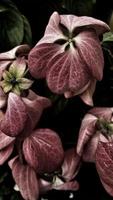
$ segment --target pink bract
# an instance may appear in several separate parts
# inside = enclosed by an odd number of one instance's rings
[[[39,189],[39,176],[45,173],[52,173],[60,168],[62,164],[64,157],[64,153],[61,141],[57,133],[49,129],[39,129],[36,127],[44,109],[51,106],[51,102],[48,98],[37,95],[33,91],[29,90],[26,97],[19,96],[11,92],[8,95],[8,100],[5,113],[1,111],[0,120],[0,165],[4,164],[4,163],[11,155],[14,150],[17,156],[12,159],[9,163],[9,165],[12,170],[12,174],[16,184],[19,188],[20,192],[22,196],[25,200],[29,199],[30,200],[37,200],[40,192]]]
[[[100,35],[109,30],[108,25],[101,21],[90,17],[83,16],[79,17],[72,15],[60,15],[55,11],[50,18],[43,37],[31,51],[29,55],[28,60],[29,69],[33,77],[38,78],[46,78],[48,86],[52,92],[59,94],[64,94],[66,98],[73,97],[71,96],[79,95],[85,103],[91,105],[93,104],[92,97],[95,89],[96,81],[102,79],[103,75],[103,71],[104,63],[103,54],[99,39]]]
[[[41,193],[44,193],[52,189],[59,190],[68,190],[75,191],[79,189],[79,185],[75,178],[79,170],[80,164],[80,160],[81,160],[80,156],[79,156],[75,153],[75,149],[73,147],[65,152],[64,161],[61,167],[61,173],[58,174],[53,176],[53,181],[51,182],[49,182],[43,179],[40,179],[39,184],[40,189]]]
[[[113,108],[108,108],[104,107],[106,108],[94,108],[89,111],[85,116],[82,122],[79,134],[77,146],[76,150],[78,155],[81,156],[82,160],[86,162],[94,162],[101,181],[106,191],[112,196],[113,196]]]
[[[0,82],[1,82],[3,77],[4,71],[8,69],[10,66],[11,65],[13,64],[18,66],[20,74],[21,73],[23,73],[25,69],[27,64],[27,60],[26,56],[27,56],[30,50],[30,47],[27,45],[22,45],[18,46],[14,48],[9,51],[1,53],[0,54]],[[3,90],[0,83],[0,108],[2,108],[6,105],[7,101],[7,95]]]

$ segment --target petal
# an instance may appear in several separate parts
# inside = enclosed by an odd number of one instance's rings
[[[5,70],[3,73],[3,78],[4,80],[2,81],[10,81],[11,78],[13,78],[13,75],[8,72],[10,71]]]
[[[110,108],[104,107],[96,107],[94,108],[90,110],[89,109],[89,113],[97,117],[98,118],[102,118],[110,122],[112,118],[113,112],[113,108],[108,107]]]
[[[22,95],[21,94],[21,88],[20,90],[19,85],[15,85],[12,89],[11,92],[17,95],[18,96]]]
[[[78,94],[77,92],[67,91],[64,93],[65,98],[69,98],[73,97],[77,95],[78,95],[82,96],[79,94],[83,93],[81,94],[85,93],[85,90],[86,92],[90,84],[90,80],[85,86],[78,91]]]
[[[100,178],[102,184],[109,195],[113,196],[113,187],[111,183],[109,185],[109,180],[107,184],[103,179]]]
[[[50,61],[48,64],[48,68],[51,70],[48,70],[47,75],[47,80],[48,86],[52,92],[54,92],[60,94],[67,92],[65,91],[70,91],[75,93],[76,95],[79,94],[79,93],[89,81],[89,75],[87,72],[85,63],[83,62],[82,61],[79,55],[77,50],[73,48],[74,49],[69,49],[69,50],[65,52],[55,56],[54,58],[50,59]]]
[[[90,84],[86,90],[80,95],[80,97],[83,101],[85,103],[88,105],[93,106],[93,101],[92,97],[94,93],[96,85],[96,80],[92,80],[90,83]]]
[[[79,19],[79,17],[74,15],[60,15],[61,19],[61,24],[63,24],[71,33],[75,27],[77,22]]]
[[[86,145],[91,138],[95,133],[96,129],[95,126],[97,119],[96,117],[90,114],[86,114],[83,120],[82,121],[81,127],[80,128],[78,140],[77,145],[77,152],[79,156],[81,156],[84,150],[85,145]]]
[[[0,132],[0,150],[8,146],[8,145],[13,143],[15,139],[15,138],[10,137],[6,135],[1,131]]]
[[[51,16],[48,24],[46,28],[46,30],[44,36],[38,43],[38,44],[45,43],[52,43],[56,40],[65,38],[60,28],[59,23],[63,24],[71,33],[74,29],[81,27],[83,27],[87,26],[89,28],[93,28],[97,33],[97,35],[99,35],[105,32],[110,30],[109,26],[105,23],[101,21],[91,17],[88,17],[84,16],[80,17],[73,15],[60,15],[56,12],[54,12]]]
[[[65,20],[65,24],[68,28],[70,25],[70,29],[73,30],[79,27],[84,27],[84,29],[88,27],[88,28],[92,28],[96,31],[97,35],[99,35],[105,32],[110,30],[110,29],[108,25],[102,21],[91,17],[86,16],[82,16],[77,18],[77,17],[73,15],[70,15],[67,17],[71,19]],[[64,14],[62,18],[61,16],[61,22],[64,23],[63,20],[64,22],[64,18],[66,18]],[[72,20],[72,25],[71,23]]]
[[[24,57],[20,57],[18,58],[13,62],[12,63],[9,68],[9,72],[14,75],[15,75],[16,78],[20,78],[23,77],[26,69],[26,61]]]
[[[61,142],[59,137],[54,131],[47,129],[37,129],[36,131],[31,134],[31,136],[25,139],[23,145],[23,150],[25,159],[28,164],[36,170],[37,170],[37,173],[47,173],[55,171],[53,170],[58,170],[58,169],[61,165],[63,160],[64,154]]]
[[[53,184],[52,188],[58,190],[66,190],[67,191],[68,190],[73,191],[77,191],[79,189],[79,185],[77,181],[72,181],[70,182],[66,182],[62,184],[56,184],[58,185],[54,184]]]
[[[7,96],[4,92],[0,86],[0,109],[2,109],[6,104],[7,100]]]
[[[84,149],[83,155],[82,159],[83,157],[83,161],[88,162],[95,162],[95,158],[96,152],[100,137],[98,136],[101,135],[97,132],[90,140],[86,145]]]
[[[19,156],[15,156],[15,157],[8,161],[8,164],[11,170],[12,170],[15,162]]]
[[[26,122],[26,129],[24,129],[27,134],[29,134],[27,133],[34,129],[40,118],[44,109],[50,106],[51,106],[51,102],[48,98],[44,97],[42,97],[34,93],[33,91],[29,90],[29,96],[28,94],[27,98],[22,98],[24,103],[25,103],[27,111],[28,118]]]
[[[4,61],[1,61],[0,59],[0,80],[1,80],[3,76],[3,72],[6,70],[9,65],[10,65],[11,61],[6,61],[8,60]]]
[[[25,90],[30,88],[33,83],[34,82],[29,79],[25,78],[18,78],[17,80],[19,83],[19,88]]]
[[[59,53],[63,51],[62,50],[60,46],[61,45],[55,44],[51,44],[43,43],[45,44],[38,45],[33,48],[30,52],[28,58],[28,64],[29,70],[33,77],[38,78],[43,78],[45,77],[48,70],[48,66],[47,65],[50,59]]]
[[[112,196],[113,196],[113,142],[108,142],[106,143],[100,142],[97,149],[96,154],[96,165],[97,171],[99,175],[103,185],[107,192]]]
[[[59,25],[60,21],[60,15],[56,12],[54,12],[51,16],[50,18],[44,34],[44,37],[36,44],[38,45],[44,43],[52,43],[59,39],[63,39],[66,37],[62,34],[62,30],[61,32]]]
[[[4,80],[1,82],[1,85],[3,89],[4,92],[7,93],[12,90],[12,86],[13,88],[12,84],[9,83]]]
[[[28,45],[21,45],[19,46],[18,46],[14,48],[7,52],[1,53],[0,54],[0,60],[6,60],[4,59],[8,60],[11,60],[16,58],[16,56],[25,55],[29,52],[30,49]]]
[[[13,93],[10,93],[8,99],[8,103],[6,112],[3,119],[1,121],[1,125],[0,123],[1,129],[5,134],[14,137],[12,136],[16,136],[24,129],[27,118],[27,116],[26,107],[24,103],[20,97]]]
[[[19,190],[22,196],[25,200],[37,200],[39,195],[39,189],[37,177],[35,172],[32,168],[27,165],[24,165],[19,162],[18,157],[14,162],[12,166],[12,171],[13,177],[16,183],[19,188]]]
[[[47,181],[43,179],[39,179],[39,189],[41,194],[43,194],[50,190],[52,190],[52,183]]]
[[[0,165],[4,164],[5,161],[9,158],[13,151],[14,146],[15,145],[11,144],[10,145],[1,150],[0,151]]]
[[[69,181],[73,179],[77,174],[79,170],[80,166],[80,158],[78,155],[77,156],[74,148],[67,150],[65,153],[64,161],[62,167],[62,177],[67,181]]]
[[[100,42],[95,32],[91,31],[82,31],[82,32],[78,34],[75,38],[75,43],[78,49],[81,56],[87,65],[90,72],[95,79],[100,80],[102,79],[103,74],[104,60],[103,55],[102,48],[100,44]]]

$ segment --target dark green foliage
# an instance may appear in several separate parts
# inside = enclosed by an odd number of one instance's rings
[[[6,2],[8,3],[0,3],[0,52],[4,51],[9,50],[14,47],[23,43],[31,44],[31,31],[30,26],[26,18],[21,14],[16,6],[10,1]]]
[[[66,9],[68,13],[72,13],[78,15],[91,15],[92,13],[93,7],[96,1],[97,0],[63,0],[62,2],[62,6]]]

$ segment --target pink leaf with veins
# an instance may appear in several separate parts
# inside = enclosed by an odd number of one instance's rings
[[[97,171],[99,175],[101,181],[106,191],[112,196],[113,196],[113,142],[109,142],[103,143],[105,142],[100,142],[97,148],[96,155],[96,165]]]
[[[0,165],[3,165],[4,163],[9,157],[12,153],[13,151],[14,146],[13,143],[7,146],[1,150],[0,151]]]
[[[24,165],[19,162],[18,158],[16,158],[13,163],[12,166],[12,171],[13,177],[16,183],[19,188],[20,192],[22,196],[25,200],[37,200],[39,195],[39,187],[37,177],[35,172],[32,168],[27,165]]]
[[[54,92],[59,93],[63,93],[67,91],[67,89],[74,92],[75,94],[79,94],[79,92],[89,81],[89,76],[86,72],[86,67],[85,69],[84,63],[81,59],[79,55],[77,50],[71,50],[71,49],[61,54],[59,54],[53,57],[52,60],[50,57],[50,60],[48,64],[48,68],[50,69],[47,74],[47,82],[50,89]]]
[[[49,20],[49,22],[47,26],[45,31],[44,36],[38,43],[38,44],[45,43],[52,43],[57,40],[63,38],[61,39],[65,39],[65,36],[63,36],[62,32],[59,28],[60,19],[60,15],[56,12],[54,12],[51,16]]]
[[[113,108],[101,107],[97,108],[99,107],[97,107],[92,109],[88,112],[91,114],[97,117],[98,118],[102,118],[108,121],[110,121],[112,118],[113,112]]]
[[[9,51],[1,53],[0,54],[0,63],[3,59],[4,60],[8,61],[9,59],[9,61],[12,60],[16,59],[17,56],[23,56],[29,53],[30,49],[31,48],[27,45],[22,45],[18,46],[14,48]]]
[[[101,80],[103,76],[103,73],[104,61],[102,49],[98,38],[95,32],[93,31],[86,31],[84,30],[75,37],[75,43],[81,56],[85,62],[87,66],[87,67],[94,78],[98,80]]]
[[[10,160],[9,160],[8,164],[11,170],[12,170],[13,167],[15,162],[19,157],[20,156],[15,156],[15,157]]]
[[[58,170],[62,163],[64,156],[64,154],[61,142],[59,137],[54,131],[47,129],[37,129],[37,130],[33,132],[30,136],[25,139],[23,143],[23,151],[26,162],[38,172],[36,173],[47,173],[52,172],[56,170]]]
[[[94,116],[90,114],[86,114],[82,122],[81,127],[79,133],[79,135],[77,145],[77,152],[79,156],[80,154],[80,157],[83,153],[85,145],[88,143],[95,133],[96,129],[95,125],[97,120],[98,119]]]
[[[99,35],[105,32],[110,30],[109,26],[105,23],[102,21],[91,17],[85,16],[80,16],[80,17],[73,15],[60,15],[61,19],[60,23],[61,22],[63,24],[71,31],[80,27],[91,28],[95,30],[97,34],[98,35]]]
[[[6,135],[11,136],[13,137],[18,135],[24,128],[27,118],[27,116],[26,107],[20,96],[15,95],[17,94],[11,93],[10,92],[8,99],[8,103],[6,112],[2,120],[1,121],[0,125],[1,129]]]
[[[47,65],[48,65],[48,63],[53,57],[61,52],[62,52],[62,50],[59,45],[55,44],[52,44],[44,43],[42,44],[37,46],[31,50],[28,57],[28,61],[29,69],[32,75],[36,78],[43,78],[45,77],[47,72],[49,69]]]
[[[80,97],[83,101],[84,102],[88,105],[92,105],[93,107],[93,99],[92,99],[96,86],[96,80],[94,79],[95,80],[91,80],[89,85],[86,89],[81,95],[80,93]]]
[[[6,147],[10,144],[16,139],[12,137],[10,137],[6,135],[1,131],[0,132],[0,150]]]
[[[4,92],[2,88],[0,86],[0,109],[4,108],[6,104],[7,100],[7,96]]]
[[[101,134],[98,132],[94,134],[86,145],[85,144],[84,151],[82,157],[83,161],[88,162],[95,162],[95,158],[97,147],[100,139],[99,135]]]
[[[60,15],[56,12],[54,12],[51,16],[48,24],[45,31],[44,36],[38,43],[38,44],[45,43],[52,43],[56,41],[58,39],[63,39],[65,38],[61,31],[59,27],[59,23],[60,23],[62,24],[66,26],[71,33],[74,29],[76,29],[80,27],[86,27],[94,29],[95,32],[96,30],[97,35],[99,35],[105,32],[110,30],[109,26],[105,23],[99,20],[95,19],[91,17],[84,16],[80,17],[73,15]]]
[[[79,170],[80,166],[80,162],[81,158],[77,155],[74,148],[67,150],[65,153],[64,161],[62,165],[62,177],[67,181],[69,181],[73,179],[77,174]]]
[[[24,131],[27,135],[28,134],[27,132],[31,132],[34,129],[38,122],[41,116],[44,109],[50,106],[51,106],[51,102],[48,98],[40,96],[33,92],[34,91],[29,90],[29,96],[28,94],[27,98],[22,98],[22,99],[26,106],[28,118],[26,122],[26,125]]]

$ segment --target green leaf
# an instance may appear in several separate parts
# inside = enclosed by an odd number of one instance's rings
[[[32,34],[30,25],[27,19],[24,15],[22,15],[24,26],[24,32],[23,43],[30,45],[32,44]]]
[[[22,17],[20,13],[12,10],[10,10],[8,15],[8,19],[6,21],[6,24],[3,24],[6,26],[4,27],[6,34],[7,40],[8,40],[10,45],[12,46],[16,46],[22,43],[23,38],[24,34],[24,26]],[[8,23],[7,21],[8,20]]]
[[[21,197],[19,192],[13,192],[13,194],[11,196],[11,200],[23,200],[23,198]]]
[[[96,2],[96,0],[63,0],[62,3],[62,7],[66,9],[69,13],[72,13],[76,15],[91,15],[92,13],[93,7]]]
[[[103,39],[102,43],[107,42],[113,42],[113,33],[111,32],[107,32],[103,34]]]
[[[106,32],[108,33],[104,33],[102,42],[102,46],[104,53],[105,51],[105,55],[107,58],[107,62],[109,63],[107,63],[110,67],[110,69],[113,65],[113,33],[111,32]]]
[[[23,18],[21,14],[17,8],[13,3],[11,3],[7,5],[3,4],[0,4],[2,10],[7,10],[7,12],[2,12],[2,14],[0,14],[0,46],[0,51],[5,51],[10,49],[16,46],[21,44],[23,40],[24,34],[24,25]]]
[[[4,5],[0,4],[0,14],[7,11],[8,10]]]

